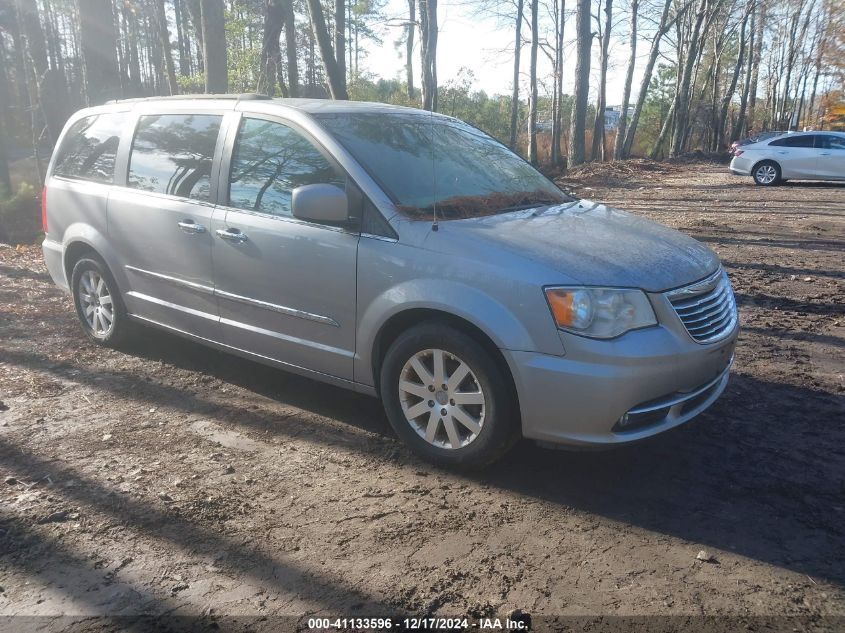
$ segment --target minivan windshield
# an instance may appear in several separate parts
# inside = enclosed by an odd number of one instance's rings
[[[353,156],[393,200],[400,212],[414,219],[432,219],[435,207],[438,219],[456,219],[489,215],[522,209],[563,203],[572,200],[531,166],[497,141],[472,126],[451,118],[400,113],[325,113],[314,116]]]

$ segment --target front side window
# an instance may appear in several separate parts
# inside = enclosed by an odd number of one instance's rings
[[[845,150],[845,137],[841,137],[833,135],[823,135],[819,137],[821,141],[820,148],[826,149]]]
[[[220,115],[167,114],[140,117],[132,147],[129,165],[128,187],[200,200],[209,200],[211,171],[215,147],[222,119]]]
[[[58,151],[53,174],[62,177],[106,183],[113,183],[115,161],[122,129],[126,121],[126,113],[107,113],[83,118],[73,124],[68,131]]]
[[[320,122],[363,166],[393,200],[400,212],[414,219],[432,218],[435,209],[440,219],[455,219],[488,215],[526,208],[563,203],[572,200],[534,168],[497,141],[472,126],[451,118],[400,113],[315,114]]]
[[[292,217],[291,200],[293,189],[307,184],[332,184],[345,188],[345,179],[310,141],[293,129],[283,124],[261,119],[243,118],[232,156],[229,180],[230,189],[229,204],[233,207],[275,215]]]

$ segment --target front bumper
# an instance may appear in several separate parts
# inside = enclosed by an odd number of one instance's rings
[[[702,412],[716,401],[726,387],[738,332],[738,326],[725,338],[714,344],[696,344],[679,323],[631,332],[613,341],[598,341],[567,335],[565,339],[566,356],[560,357],[531,352],[503,351],[511,367],[519,397],[523,435],[528,438],[551,443],[586,446],[606,446],[633,442],[658,434],[688,421]]]

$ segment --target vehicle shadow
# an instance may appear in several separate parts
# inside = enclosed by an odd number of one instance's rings
[[[697,421],[638,445],[602,452],[573,452],[542,449],[525,440],[499,464],[485,471],[459,476],[547,502],[554,507],[574,508],[696,543],[730,551],[759,561],[845,584],[845,558],[840,547],[845,537],[845,509],[841,499],[845,484],[845,430],[838,422],[845,414],[845,399],[836,394],[778,382],[769,382],[735,372],[723,397]],[[421,464],[397,443],[377,400],[227,355],[170,335],[148,330],[126,351],[134,355],[207,375],[271,400],[282,407],[295,407],[315,414],[291,424],[270,412],[245,411],[240,407],[208,402],[173,386],[153,383],[149,395],[131,385],[124,388],[134,396],[164,401],[232,425],[285,437],[303,437],[326,445],[381,456],[419,470]]]
[[[789,385],[763,381],[735,372],[724,395],[710,410],[686,426],[638,445],[601,453],[549,453],[523,445],[492,473],[486,482],[523,494],[582,510],[695,543],[726,550],[765,563],[845,584],[845,558],[840,545],[845,535],[845,508],[841,498],[845,485],[845,434],[839,421],[845,416],[845,404],[840,396]]]
[[[495,487],[548,503],[552,519],[557,511],[575,509],[646,529],[845,585],[845,560],[841,547],[845,534],[842,493],[845,488],[845,430],[839,422],[845,413],[842,396],[779,382],[769,382],[735,372],[723,397],[695,422],[641,444],[604,452],[552,451],[523,440],[503,461],[482,472],[456,475],[472,482]],[[396,441],[377,400],[217,352],[167,334],[147,330],[126,352],[143,358],[203,374],[270,400],[270,406],[251,411],[236,403],[214,400],[152,376],[142,382],[130,371],[111,372],[107,381],[101,371],[74,368],[73,380],[126,397],[206,416],[220,423],[281,438],[301,438],[336,449],[358,452],[416,470],[427,468]],[[11,352],[5,361],[59,374],[69,369],[52,364],[47,355]],[[299,416],[287,410],[290,406],[316,415]]]
[[[674,186],[686,190],[692,189],[735,190],[739,188],[745,188],[758,192],[762,190],[772,191],[776,191],[781,188],[812,189],[841,189],[845,188],[845,182],[833,181],[814,181],[788,180],[779,184],[774,187],[762,187],[755,185],[749,176],[744,177],[740,176],[737,180],[727,183],[712,184],[706,183],[696,183],[691,187],[687,184],[682,183]]]
[[[85,514],[105,514],[107,524],[127,526],[172,545],[195,558],[213,559],[218,567],[231,569],[247,583],[289,596],[304,592],[328,613],[360,614],[367,613],[386,615],[397,612],[397,608],[374,597],[365,588],[353,586],[336,574],[316,572],[273,548],[229,536],[216,525],[205,525],[180,515],[178,507],[163,507],[126,495],[121,495],[87,475],[83,470],[35,454],[0,436],[0,468],[33,481],[33,487],[48,474],[52,481],[73,484],[62,486],[60,496],[68,504],[77,504]],[[135,579],[101,567],[99,552],[92,554],[80,548],[79,552],[61,538],[52,539],[32,528],[31,522],[4,512],[0,517],[0,554],[4,570],[17,569],[28,577],[37,577],[50,591],[52,600],[59,593],[67,599],[61,603],[65,612],[83,611],[86,615],[75,618],[89,625],[99,619],[105,628],[83,626],[80,630],[157,631],[161,630],[198,631],[221,630],[216,617],[210,610],[191,616],[175,617],[174,612],[186,613],[179,598],[160,586],[158,593],[145,588]],[[48,617],[30,617],[33,631],[38,624],[54,624],[49,630],[71,630],[75,621],[61,612],[54,612]],[[265,617],[242,617],[237,630],[280,630],[278,621]],[[130,556],[121,565],[133,562]]]
[[[816,181],[789,180],[781,183],[777,186],[785,187],[798,188],[825,189],[831,188],[834,189],[841,189],[845,188],[845,183],[841,182],[825,181],[820,182]]]
[[[820,334],[815,332],[799,331],[784,328],[780,329],[772,327],[759,327],[743,325],[743,331],[771,337],[778,339],[784,338],[795,341],[808,341],[836,347],[845,348],[845,338],[833,335]]]

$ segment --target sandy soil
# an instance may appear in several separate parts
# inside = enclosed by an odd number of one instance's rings
[[[757,615],[797,616],[801,629],[834,630],[845,622],[825,617],[845,614],[845,186],[798,183],[763,190],[715,165],[660,166],[642,163],[584,172],[561,183],[575,191],[666,223],[704,241],[718,252],[735,283],[743,327],[731,383],[722,399],[697,421],[644,445],[603,453],[551,452],[524,441],[503,462],[481,474],[459,475],[432,468],[414,458],[394,437],[376,401],[206,349],[166,334],[147,331],[122,351],[95,348],[82,337],[69,298],[51,284],[37,248],[0,247],[0,611],[0,615],[147,615],[201,614],[204,625],[221,624],[225,615],[261,616],[250,630],[276,630],[281,616],[333,615],[441,614],[480,617],[522,609],[540,623],[545,616],[674,615],[695,629],[701,614],[752,618]],[[20,631],[25,622],[49,630],[119,630],[126,621],[21,619],[0,622]],[[576,628],[600,631],[589,617]]]

